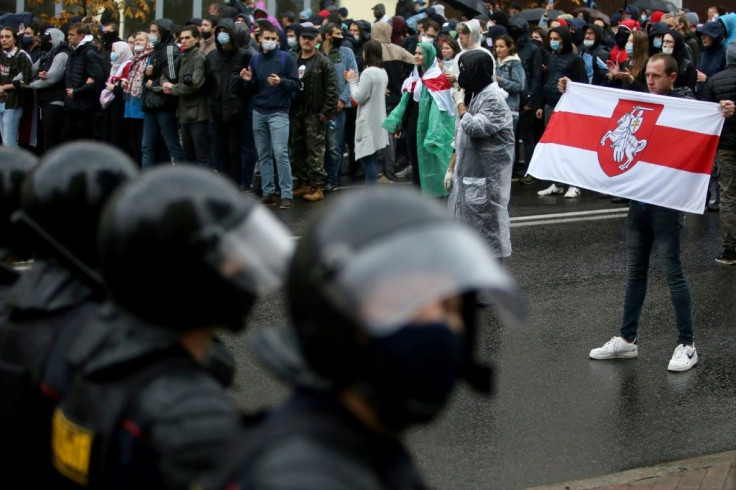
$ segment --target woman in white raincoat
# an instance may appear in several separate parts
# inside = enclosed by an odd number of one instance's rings
[[[493,60],[486,51],[474,50],[461,54],[458,60],[459,73],[458,82],[469,102],[466,112],[462,115],[456,131],[454,141],[456,154],[453,177],[452,168],[448,170],[446,185],[452,189],[447,203],[449,211],[475,228],[482,234],[495,256],[501,258],[511,256],[510,225],[507,205],[510,196],[514,149],[513,125],[511,112],[505,101],[507,94],[496,82]]]

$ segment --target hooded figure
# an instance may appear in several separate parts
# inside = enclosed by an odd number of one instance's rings
[[[732,42],[736,41],[736,12],[732,12],[718,17],[717,21],[722,23],[725,31],[725,39],[723,43],[727,48]]]
[[[46,72],[46,79],[36,78],[29,84],[29,88],[35,91],[37,102],[41,112],[41,130],[43,134],[43,151],[47,150],[59,144],[61,134],[59,130],[63,125],[64,114],[63,109],[63,103],[65,95],[65,71],[69,55],[69,47],[65,42],[65,36],[61,30],[54,28],[48,28],[41,39],[43,44],[50,43],[50,49],[35,63],[33,73]]]
[[[723,44],[724,33],[722,24],[717,21],[711,21],[698,28],[697,33],[701,40],[703,35],[711,38],[710,46],[705,47],[701,52],[697,64],[697,70],[709,77],[725,69],[726,65],[726,48]],[[698,84],[698,94],[703,89],[704,81]]]
[[[473,94],[467,111],[459,121],[454,140],[456,159],[451,192],[448,201],[448,210],[481,233],[496,257],[508,257],[511,253],[510,224],[507,206],[510,197],[514,152],[514,137],[511,111],[505,101],[505,92],[495,84],[494,65],[488,56],[480,52],[468,52],[460,55],[458,63],[460,74],[458,81],[467,94]]]
[[[392,26],[385,22],[376,22],[372,27],[371,34],[371,38],[381,43],[382,49],[382,57],[384,68],[388,74],[389,82],[388,88],[389,94],[386,99],[387,110],[392,110],[399,102],[401,95],[401,83],[408,74],[414,63],[414,58],[408,51],[401,47],[391,43],[392,30]]]
[[[688,87],[695,93],[697,76],[695,65],[688,57],[687,47],[685,43],[684,38],[678,31],[668,31],[666,35],[670,35],[674,38],[675,44],[672,54],[678,65],[678,75],[673,88]]]
[[[442,182],[453,152],[451,145],[455,122],[455,106],[452,99],[449,80],[439,67],[435,49],[432,43],[418,43],[423,58],[422,73],[416,66],[411,76],[403,82],[401,102],[391,113],[382,126],[392,134],[399,130],[410,97],[419,104],[417,124],[417,155],[420,184],[423,193],[434,196],[448,195]]]

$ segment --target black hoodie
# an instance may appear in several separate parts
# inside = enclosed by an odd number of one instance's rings
[[[241,71],[250,65],[251,56],[247,49],[239,46],[237,42],[235,24],[231,19],[222,19],[215,29],[215,36],[224,30],[230,35],[230,49],[225,49],[221,43],[216,39],[215,43],[217,49],[209,53],[207,57],[207,87],[211,90],[209,100],[212,117],[214,121],[228,123],[242,121],[245,116],[245,109],[248,99],[244,84],[239,75]]]
[[[178,80],[178,71],[181,53],[175,42],[172,32],[174,24],[170,19],[163,18],[156,20],[152,23],[158,27],[160,37],[150,58],[150,65],[154,68],[151,76],[144,79],[154,81],[151,89],[144,88],[143,107],[144,112],[172,112],[176,110],[177,104],[176,97],[164,94],[160,83],[167,81],[175,84]]]
[[[527,83],[527,91],[528,99],[527,103],[534,111],[542,106],[542,74],[543,54],[541,49],[535,43],[531,42],[529,35],[529,23],[524,19],[517,18],[510,21],[508,29],[509,33],[515,41],[517,46],[517,52],[524,65]]]
[[[562,41],[561,47],[559,52],[551,52],[548,59],[548,66],[545,81],[543,87],[543,92],[544,104],[554,107],[562,95],[557,87],[558,80],[563,77],[569,77],[573,82],[587,83],[588,79],[583,60],[573,52],[571,36],[569,30],[565,27],[557,27],[550,30],[550,33],[555,32],[561,37]]]

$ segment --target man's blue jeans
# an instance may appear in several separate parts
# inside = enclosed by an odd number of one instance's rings
[[[155,112],[144,114],[142,149],[142,168],[148,168],[156,164],[156,148],[159,141],[159,134],[163,139],[163,141],[175,163],[182,163],[187,160],[179,140],[178,123],[176,116],[174,112]]]
[[[274,175],[274,160],[278,173],[278,180],[281,193],[280,198],[292,199],[293,184],[289,154],[289,138],[290,128],[289,113],[285,111],[279,111],[268,114],[262,114],[253,109],[253,133],[260,165],[263,196],[275,194]]]
[[[370,155],[361,158],[357,161],[361,164],[364,171],[365,178],[364,180],[366,185],[371,185],[377,183],[378,174],[377,167],[377,152]]]
[[[641,312],[647,290],[647,274],[652,250],[656,245],[663,274],[670,291],[671,301],[675,311],[675,319],[678,332],[678,344],[693,344],[693,324],[690,289],[681,262],[682,235],[684,216],[682,212],[657,206],[631,202],[627,218],[627,232],[626,237],[628,260],[628,274],[621,331],[619,335],[629,341],[634,341],[637,336]]]
[[[5,109],[5,103],[0,101],[0,118],[1,122],[0,127],[0,134],[2,138],[2,144],[5,146],[18,146],[19,131],[19,127],[23,112],[23,108]]]
[[[335,185],[339,184],[339,179],[342,166],[345,143],[345,130],[346,114],[344,110],[337,113],[331,122],[328,126],[326,138],[325,167],[327,175],[326,181]]]

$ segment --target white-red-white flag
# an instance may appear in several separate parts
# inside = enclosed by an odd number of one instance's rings
[[[533,154],[528,173],[538,179],[561,182],[603,193],[688,212],[703,214],[710,176],[721,130],[724,121],[719,104],[601,87],[568,82],[566,91],[558,103],[545,131]]]

